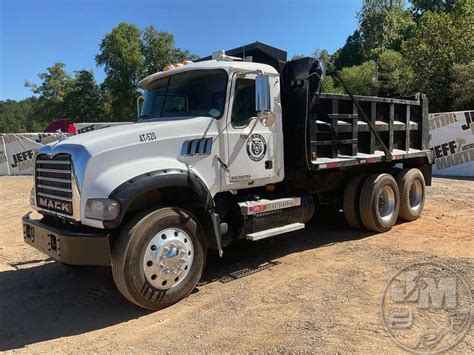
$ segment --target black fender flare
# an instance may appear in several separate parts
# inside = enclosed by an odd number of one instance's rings
[[[126,213],[131,203],[138,197],[148,192],[162,188],[171,187],[183,187],[192,190],[197,197],[199,202],[209,214],[212,224],[212,228],[216,239],[216,243],[220,254],[222,254],[221,241],[221,234],[219,226],[218,216],[214,210],[214,200],[209,190],[201,178],[191,171],[179,169],[165,169],[153,171],[139,175],[123,183],[116,188],[109,194],[109,198],[119,201],[121,208],[119,216],[113,220],[103,222],[105,228],[110,229],[116,228],[121,224]]]

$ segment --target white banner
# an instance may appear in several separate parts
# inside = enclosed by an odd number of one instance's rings
[[[5,175],[9,175],[9,168],[7,159],[6,154],[6,147],[4,143],[4,140],[2,135],[0,135],[0,176]]]
[[[435,113],[429,115],[430,131],[430,146],[435,158],[433,168],[433,175],[438,176],[451,176],[474,177],[474,111],[460,111],[462,112]]]
[[[0,134],[0,175],[33,175],[33,157],[38,148],[44,145],[59,139],[59,133],[28,133],[24,134]],[[101,122],[99,123],[75,123],[76,134],[80,134],[117,125],[128,124],[132,122]]]
[[[59,139],[59,134],[45,133],[29,133],[27,134],[4,134],[0,135],[0,175],[33,175],[33,157],[39,147]]]

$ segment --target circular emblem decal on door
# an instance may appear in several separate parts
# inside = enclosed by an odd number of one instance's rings
[[[254,161],[259,161],[263,159],[265,155],[266,151],[266,143],[264,137],[259,134],[252,134],[249,138],[247,142],[247,152],[250,159]]]

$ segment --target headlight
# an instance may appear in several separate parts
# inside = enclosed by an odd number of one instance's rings
[[[35,187],[33,186],[30,193],[30,203],[31,207],[36,208],[35,190]]]
[[[88,199],[86,203],[85,214],[87,218],[102,220],[112,220],[116,218],[119,214],[120,210],[120,204],[116,201],[112,199],[100,198],[98,199]]]

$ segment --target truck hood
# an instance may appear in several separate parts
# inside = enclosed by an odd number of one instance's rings
[[[148,171],[152,171],[158,168],[172,168],[188,166],[181,152],[183,142],[204,137],[214,139],[218,134],[215,119],[208,117],[195,117],[191,118],[161,121],[140,122],[110,127],[78,135],[43,146],[39,149],[38,154],[45,154],[52,156],[61,153],[70,153],[74,166],[74,172],[79,190],[89,184],[99,183],[100,175],[106,172],[113,172],[114,178],[132,177]],[[108,186],[114,187],[114,182],[107,181]]]
[[[67,148],[72,145],[82,147],[92,156],[108,150],[131,145],[142,144],[171,139],[178,140],[181,138],[191,139],[203,136],[213,119],[209,117],[186,117],[173,120],[163,121],[143,121],[135,123],[114,126],[73,136],[60,141],[54,142],[48,145],[44,152],[50,154],[55,154],[61,152],[63,148]],[[42,148],[39,153],[43,152]]]

